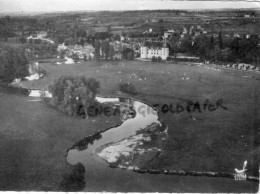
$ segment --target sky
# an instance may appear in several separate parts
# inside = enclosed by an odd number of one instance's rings
[[[223,1],[185,1],[163,0],[0,0],[0,13],[13,12],[44,12],[67,11],[77,11],[100,10],[132,10],[155,9],[208,9],[237,8],[260,8],[260,0],[234,1],[235,0]]]

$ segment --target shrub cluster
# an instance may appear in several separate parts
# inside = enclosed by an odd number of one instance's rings
[[[45,76],[47,74],[46,70],[40,67],[35,71],[40,75],[41,75]]]
[[[135,85],[131,83],[122,83],[119,85],[120,91],[121,91],[125,93],[132,94],[132,95],[136,95],[137,93],[137,91]]]
[[[87,108],[95,102],[95,98],[97,93],[98,93],[100,86],[99,82],[93,78],[88,79],[83,76],[62,76],[55,80],[53,84],[49,86],[49,90],[52,94],[53,98],[50,100],[50,104],[55,107],[64,112],[69,114],[70,116],[72,115],[75,117],[82,109],[83,107],[86,116],[88,117],[87,112]]]
[[[158,57],[153,56],[152,59],[153,62],[162,62],[162,58],[160,56]]]

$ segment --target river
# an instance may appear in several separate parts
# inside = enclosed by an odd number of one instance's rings
[[[88,191],[134,192],[179,192],[210,191],[210,189],[214,190],[214,181],[216,181],[216,186],[221,183],[226,190],[230,185],[238,183],[233,180],[225,178],[218,178],[200,177],[200,178],[188,176],[172,176],[160,174],[141,174],[126,170],[115,168],[110,168],[107,163],[96,155],[95,150],[104,145],[113,142],[117,142],[136,134],[137,131],[144,128],[153,123],[157,123],[161,126],[157,112],[150,114],[142,114],[138,111],[136,111],[136,116],[123,122],[120,126],[112,128],[102,133],[102,137],[87,146],[87,148],[83,150],[72,149],[68,151],[67,162],[73,165],[80,163],[84,165],[86,170],[85,178],[86,180],[86,185],[85,190]],[[153,109],[146,104],[138,101],[131,101],[135,111],[141,106],[143,110],[149,110]],[[132,99],[109,98],[100,98],[99,101],[101,102],[110,101],[130,100]],[[211,185],[205,187],[205,183]]]

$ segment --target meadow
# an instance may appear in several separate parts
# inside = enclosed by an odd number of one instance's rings
[[[161,108],[163,104],[186,104],[190,102],[203,104],[207,99],[214,104],[221,99],[226,109],[222,108],[212,111],[186,111],[176,114],[158,109],[161,121],[168,126],[168,136],[161,154],[148,163],[147,167],[156,169],[165,168],[175,170],[179,169],[201,171],[234,172],[234,168],[242,168],[244,160],[248,160],[248,175],[258,176],[259,152],[259,141],[257,137],[259,129],[259,86],[260,74],[253,72],[247,72],[224,69],[217,71],[200,67],[195,64],[183,64],[131,61],[90,61],[82,63],[57,65],[55,61],[45,61],[39,65],[47,71],[47,76],[39,80],[29,82],[24,80],[21,84],[22,87],[41,89],[47,89],[49,84],[60,75],[83,75],[87,77],[93,77],[101,82],[100,96],[119,96],[132,97],[151,105],[159,104]],[[89,120],[71,118],[56,110],[44,104],[36,102],[28,102],[28,97],[19,96],[1,93],[1,107],[0,111],[1,119],[0,129],[1,135],[5,137],[0,141],[2,158],[0,160],[4,167],[1,171],[0,176],[1,181],[0,186],[1,190],[11,188],[26,189],[30,190],[57,189],[57,184],[60,180],[60,175],[70,168],[65,159],[66,150],[83,137],[91,134],[97,130],[119,122],[118,118],[101,116]],[[119,83],[133,83],[136,87],[138,94],[132,96],[119,92]],[[46,182],[38,174],[43,174],[50,177]],[[257,189],[257,184],[251,187]],[[50,176],[53,172],[56,176]],[[26,188],[23,183],[27,183]]]

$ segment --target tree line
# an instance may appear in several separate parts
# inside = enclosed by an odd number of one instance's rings
[[[230,36],[223,36],[221,30],[216,38],[212,35],[205,34],[201,34],[195,37],[190,35],[186,35],[182,38],[177,36],[173,36],[169,41],[170,51],[173,53],[183,52],[195,55],[200,57],[200,59],[204,60],[219,61],[223,62],[246,63],[251,63],[255,64],[259,63],[260,59],[260,54],[259,37],[257,34],[237,36],[238,37]]]

